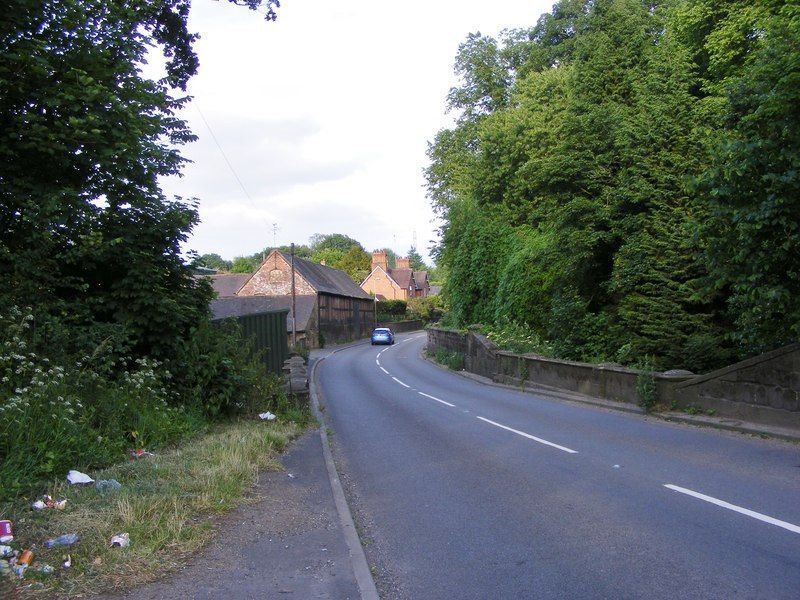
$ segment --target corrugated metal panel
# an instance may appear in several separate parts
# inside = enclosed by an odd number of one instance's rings
[[[244,338],[253,340],[254,351],[260,356],[270,371],[277,374],[281,374],[284,361],[289,357],[287,330],[286,324],[288,309],[285,309],[235,317],[239,324]]]

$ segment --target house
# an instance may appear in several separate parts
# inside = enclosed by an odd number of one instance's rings
[[[389,268],[386,251],[381,250],[373,252],[372,269],[370,273],[361,285],[362,289],[379,299],[406,300],[410,298],[425,297],[429,295],[430,289],[426,271],[415,271],[411,268],[409,258],[397,257],[395,268]]]
[[[375,324],[375,301],[342,271],[296,257],[274,250],[266,258],[254,274],[246,275],[212,275],[211,282],[219,297],[210,304],[214,318],[252,314],[269,310],[288,309],[287,330],[291,339],[294,325],[298,343],[310,348],[367,337]],[[292,299],[292,262],[294,266],[294,303]]]

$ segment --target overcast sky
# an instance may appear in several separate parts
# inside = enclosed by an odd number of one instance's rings
[[[452,67],[458,46],[471,31],[496,36],[502,29],[533,26],[541,13],[550,9],[553,0],[494,0],[490,3],[470,0],[440,0],[392,2],[377,0],[283,0],[276,23],[265,22],[262,15],[223,1],[195,0],[189,26],[203,37],[196,44],[201,69],[188,88],[195,101],[183,114],[200,140],[184,148],[184,154],[195,162],[185,168],[183,178],[163,181],[166,193],[199,198],[201,222],[187,245],[201,254],[215,252],[226,258],[253,253],[273,244],[273,223],[277,223],[277,244],[306,243],[313,233],[343,233],[360,241],[368,251],[387,246],[405,255],[416,231],[418,249],[425,259],[437,226],[424,189],[427,144],[440,128],[450,125],[452,117],[445,114],[446,93],[456,82]]]

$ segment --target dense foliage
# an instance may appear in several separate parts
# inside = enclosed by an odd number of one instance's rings
[[[194,202],[163,195],[158,178],[179,173],[184,162],[179,147],[195,138],[176,112],[188,101],[182,91],[199,64],[192,45],[197,37],[186,28],[190,2],[181,0],[8,0],[0,16],[0,226],[0,490],[0,495],[11,495],[38,480],[77,466],[94,466],[122,458],[121,450],[143,444],[162,444],[198,429],[205,419],[234,411],[264,381],[234,330],[209,334],[211,288],[182,256],[182,247],[198,218]],[[164,78],[152,81],[141,74],[149,52],[161,50],[166,60]],[[231,0],[235,4],[264,9],[267,20],[274,20],[277,0]]]
[[[795,340],[800,333],[800,188],[800,113],[800,11],[795,4],[773,0],[718,2],[714,0],[561,0],[529,30],[504,32],[499,40],[472,33],[458,51],[455,70],[463,82],[448,95],[448,107],[459,115],[455,127],[440,131],[429,148],[428,189],[435,209],[444,220],[437,263],[446,275],[445,292],[453,324],[483,323],[501,337],[525,339],[559,357],[636,364],[648,356],[658,368],[681,367],[702,370]]]

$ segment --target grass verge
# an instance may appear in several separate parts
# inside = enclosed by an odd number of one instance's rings
[[[12,519],[15,535],[13,547],[33,550],[34,560],[23,580],[0,576],[0,597],[39,598],[70,597],[126,588],[152,580],[177,567],[193,552],[202,546],[212,535],[214,516],[251,500],[247,492],[255,485],[260,471],[281,469],[277,456],[289,441],[301,433],[307,415],[300,423],[283,419],[269,423],[247,420],[218,425],[208,434],[154,456],[121,464],[90,474],[94,479],[116,479],[123,485],[121,490],[104,494],[91,487],[75,488],[64,482],[54,484],[44,492],[58,499],[68,498],[66,510],[32,511],[29,498],[0,506],[0,519]],[[81,539],[72,546],[47,549],[43,541],[66,533],[77,533]],[[130,533],[130,546],[126,548],[108,548],[110,537],[123,532]],[[33,568],[45,564],[56,567],[52,575],[35,572]],[[72,567],[66,571],[60,568],[66,554],[71,555]]]

